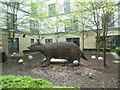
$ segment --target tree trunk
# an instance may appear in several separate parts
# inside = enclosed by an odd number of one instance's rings
[[[103,35],[104,47],[103,45],[104,51],[103,50],[104,55],[104,67],[108,66],[107,65],[106,54],[106,39],[108,28],[108,14],[107,12],[104,16],[104,30]]]
[[[13,31],[12,34],[12,53],[16,52],[14,50],[14,43],[15,31]]]
[[[99,52],[99,44],[100,44],[98,39],[99,37],[98,35],[97,37],[97,41],[96,39],[97,46],[96,44],[97,52],[97,59],[98,61],[99,54],[100,50]]]
[[[104,67],[108,66],[107,65],[106,54],[106,35],[104,38]]]
[[[98,57],[100,56],[100,50],[99,52],[100,44],[100,37],[99,26],[97,24],[97,41],[96,39],[97,43],[97,59],[98,61]]]
[[[82,49],[84,52],[84,32],[83,30],[82,37]]]

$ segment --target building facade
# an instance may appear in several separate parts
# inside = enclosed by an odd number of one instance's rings
[[[35,4],[38,3],[38,2],[34,0],[32,3],[26,1],[27,5],[24,4],[20,5],[17,4],[16,8],[17,7],[21,7],[22,9],[17,11],[17,13],[16,14],[11,11],[11,7],[9,4],[8,6],[4,4],[4,8],[7,13],[7,16],[4,12],[2,15],[4,15],[0,18],[4,18],[1,24],[1,30],[5,30],[0,34],[1,39],[0,44],[4,50],[8,53],[14,53],[12,52],[13,42],[14,44],[14,52],[19,53],[20,53],[24,50],[26,50],[28,46],[35,42],[38,37],[39,39],[39,34],[42,38],[41,42],[43,43],[60,42],[65,41],[69,42],[73,42],[77,44],[81,49],[86,48],[96,48],[96,33],[92,30],[89,28],[84,27],[84,26],[80,24],[83,23],[90,25],[93,29],[97,29],[87,20],[85,21],[84,19],[79,17],[79,14],[75,12],[78,9],[74,6],[76,5],[76,0],[47,0],[43,3],[39,2],[40,5]],[[109,27],[107,39],[108,39],[108,48],[111,48],[120,47],[120,35],[119,20],[117,20],[117,21],[110,25]],[[119,15],[119,11],[117,12],[115,12],[114,18],[110,18],[110,22],[114,21]],[[26,37],[24,38],[23,39],[23,34],[31,31],[32,34],[28,35],[26,33]],[[14,23],[15,25],[12,24],[13,20],[11,19],[14,15],[14,19],[16,19],[18,20]],[[29,7],[30,4],[32,4],[32,7]],[[14,36],[14,40],[12,40],[13,37],[11,36]],[[13,33],[15,30],[15,34]],[[6,22],[3,21],[6,20]],[[120,6],[119,4],[118,7]],[[101,26],[102,28],[102,23]],[[35,34],[37,35],[32,35]],[[7,26],[6,24],[7,22]]]

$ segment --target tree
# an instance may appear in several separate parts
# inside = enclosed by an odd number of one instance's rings
[[[118,4],[113,3],[115,2],[108,3],[110,2],[105,2],[100,4],[102,4],[102,10],[103,14],[102,12],[103,18],[102,16],[103,20],[103,32],[102,37],[104,52],[104,66],[106,67],[107,64],[106,59],[106,47],[107,49],[106,45],[107,39],[106,41],[107,36],[109,23],[109,19],[111,16],[111,14],[113,14],[115,10],[117,4],[118,6]],[[120,16],[118,16],[117,21],[120,17]],[[114,22],[113,20],[112,24]],[[115,21],[116,21],[116,20],[115,19]],[[111,23],[110,22],[110,24],[111,24]]]
[[[108,26],[109,20],[108,20],[110,16],[114,11],[115,13],[116,5],[118,5],[114,2],[110,2],[106,1],[107,2],[76,2],[77,11],[76,9],[75,13],[79,15],[79,14],[83,13],[81,14],[85,15],[81,17],[89,21],[87,22],[90,22],[90,25],[86,24],[88,25],[84,25],[87,27],[96,32],[97,36],[96,37],[96,42],[98,51],[98,55],[96,56],[99,56],[99,50],[100,46],[99,46],[101,42],[104,42],[104,65],[106,68],[106,39],[108,30]],[[111,24],[120,18],[119,16],[118,18],[111,23]],[[103,27],[104,28],[101,28],[102,26],[102,22],[104,26]]]
[[[28,26],[29,22],[28,21],[28,17],[27,17],[29,12],[28,12],[22,9],[28,6],[22,5],[26,3],[23,3],[23,1],[19,2],[16,1],[16,3],[14,0],[10,2],[9,2],[5,0],[4,2],[0,2],[2,6],[1,5],[2,10],[1,8],[1,14],[2,16],[0,17],[1,21],[1,26],[4,26],[3,29],[4,30],[8,31],[8,37],[11,41],[12,46],[11,44],[10,47],[10,53],[16,52],[15,51],[14,43],[15,37],[15,33],[19,31],[26,32],[27,29],[28,31]]]
[[[17,28],[16,26],[18,25],[16,25],[17,19],[17,12],[19,7],[18,4],[20,3],[16,2],[1,2],[3,7],[6,7],[6,9],[3,9],[2,13],[4,13],[3,16],[4,14],[3,19],[4,23],[1,23],[5,26],[6,24],[7,28],[4,28],[8,30],[9,34],[9,38],[11,38],[12,43],[12,47],[11,51],[13,54],[14,50],[14,42],[15,32]],[[11,12],[12,13],[9,13],[9,9]],[[8,15],[7,16],[7,17],[4,16]]]
[[[40,1],[42,0],[39,0],[36,2],[31,1],[30,5],[31,7],[31,12],[29,16],[30,16],[31,20],[30,19],[31,28],[32,29],[30,29],[32,34],[37,34],[39,39],[41,38],[41,34],[47,32],[47,30],[45,29],[50,28],[47,24],[46,20],[47,18],[46,6],[46,2],[44,0]],[[33,24],[33,28],[32,26]]]

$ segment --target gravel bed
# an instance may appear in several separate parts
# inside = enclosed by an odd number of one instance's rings
[[[40,53],[34,54],[30,54],[33,56],[33,60],[31,61],[32,65],[30,67],[30,62],[28,58],[28,55],[23,55],[22,57],[14,57],[9,56],[8,61],[7,63],[2,64],[2,74],[5,75],[27,75],[31,76],[35,78],[42,78],[47,80],[56,85],[65,86],[70,86],[82,88],[118,88],[118,64],[113,63],[112,61],[115,61],[115,59],[109,52],[107,55],[107,67],[104,67],[103,64],[103,60],[97,61],[99,60],[93,59],[91,59],[91,52],[85,52],[85,55],[88,59],[88,61],[81,59],[81,64],[78,66],[71,66],[68,64],[59,63],[51,64],[47,67],[40,67],[41,62],[45,57]],[[22,65],[18,64],[18,60],[21,58],[25,61],[24,62]],[[102,54],[101,56],[103,56]]]

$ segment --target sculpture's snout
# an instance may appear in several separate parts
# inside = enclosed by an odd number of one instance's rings
[[[30,47],[26,47],[29,49],[30,49]]]

